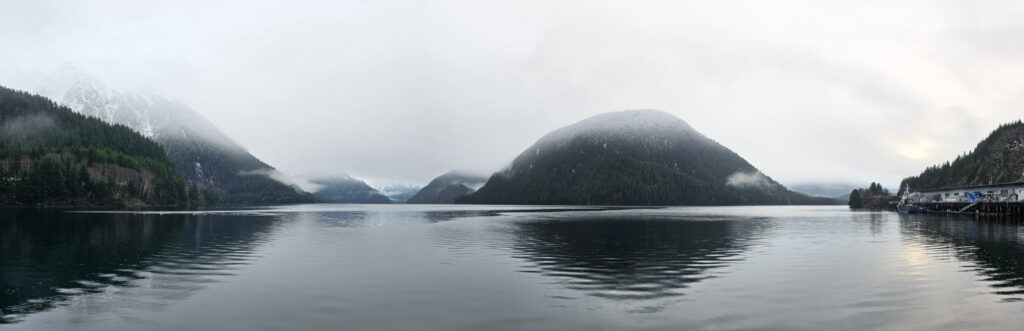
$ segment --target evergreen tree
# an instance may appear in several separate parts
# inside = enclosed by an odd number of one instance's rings
[[[0,187],[0,204],[15,204],[118,203],[111,198],[139,197],[152,204],[173,204],[184,203],[184,183],[158,144],[121,125],[110,125],[98,119],[77,114],[42,97],[0,87],[0,123],[16,123],[23,121],[43,123],[29,132],[8,132],[13,126],[0,126],[0,161],[12,162],[16,166],[5,170]],[[151,193],[136,185],[127,185],[122,192],[114,190],[113,183],[108,180],[106,185],[97,185],[91,181],[87,166],[102,165],[106,167],[119,167],[118,171],[146,172],[153,174],[155,192]]]
[[[88,193],[91,189],[92,181],[88,172],[86,165],[81,165],[78,169],[78,173],[77,177],[79,185],[78,188],[78,197],[86,197]]]
[[[0,205],[9,204],[13,198],[14,190],[14,179],[4,166],[0,166]]]
[[[866,188],[856,189],[852,191],[849,197],[848,204],[849,208],[861,209],[859,208],[874,209],[883,209],[888,208],[889,203],[893,197],[890,195],[888,190],[883,188],[881,184],[873,182]]]
[[[923,190],[974,185],[981,185],[1012,182],[1024,180],[1024,153],[1020,152],[1020,137],[1024,136],[1024,124],[1021,120],[1001,125],[986,138],[977,144],[973,151],[958,154],[952,162],[946,162],[928,167],[918,175],[906,178],[902,181],[900,187],[909,186],[915,190]]]
[[[861,198],[861,189],[854,189],[851,193],[849,197],[848,204],[850,208],[861,208],[863,207],[863,203]]]
[[[194,181],[190,185],[187,195],[191,204],[201,204],[202,202],[199,190],[197,185]]]

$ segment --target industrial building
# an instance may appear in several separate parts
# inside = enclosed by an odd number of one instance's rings
[[[977,201],[992,202],[1019,202],[1024,201],[1024,181],[1017,182],[983,185],[978,185],[948,188],[921,191],[912,193],[909,198],[916,202],[923,203],[946,202],[973,202]]]

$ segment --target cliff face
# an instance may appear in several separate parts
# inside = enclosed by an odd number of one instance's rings
[[[155,189],[157,185],[153,173],[145,170],[140,171],[111,164],[95,164],[88,168],[89,177],[94,182],[108,183],[111,193],[112,202],[116,202],[120,204],[130,205],[145,204],[145,201],[152,201],[157,198]]]
[[[906,178],[901,182],[901,188],[908,185],[915,190],[920,190],[962,186],[991,184],[1020,181],[1024,181],[1024,123],[1019,121],[1002,125],[980,142],[972,152],[961,155],[951,162],[929,167],[919,175]]]

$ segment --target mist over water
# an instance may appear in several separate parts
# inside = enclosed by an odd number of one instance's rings
[[[892,328],[957,330],[980,325],[993,329],[1014,329],[1024,324],[1024,248],[1024,226],[1014,220],[849,211],[843,207],[703,207],[632,209],[500,206],[302,205],[294,206],[212,211],[93,212],[23,209],[4,211],[0,227],[0,329],[155,330],[204,329],[393,329],[438,330],[465,329],[535,330],[632,329],[883,329]]]

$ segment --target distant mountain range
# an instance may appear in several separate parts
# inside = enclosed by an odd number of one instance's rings
[[[185,180],[222,193],[227,202],[245,204],[290,203],[316,201],[312,194],[272,178],[283,177],[277,170],[256,158],[243,147],[228,137],[204,117],[184,104],[156,95],[114,90],[99,80],[69,65],[65,65],[48,77],[38,91],[42,94],[80,114],[98,118],[108,123],[124,125],[157,142],[165,151],[168,157]]]
[[[314,179],[310,181],[321,187],[314,194],[321,200],[325,202],[338,203],[360,203],[383,204],[392,203],[391,199],[370,186],[363,181],[344,175],[326,178]]]
[[[844,201],[848,199],[852,191],[866,185],[859,185],[847,183],[811,183],[791,184],[786,186],[796,192],[802,193],[814,197],[821,197],[832,198]]]
[[[391,183],[377,186],[377,191],[386,196],[394,203],[407,203],[408,200],[421,190],[421,186],[399,183]]]
[[[78,114],[43,97],[0,87],[0,205],[151,206],[181,205],[204,202],[205,198],[198,188],[188,189],[159,145],[124,126],[107,123],[99,119]]]
[[[919,175],[906,178],[901,182],[901,189],[909,185],[913,191],[973,185],[977,185],[1024,181],[1024,123],[1017,121],[1001,125],[977,145],[973,151],[957,156],[953,161],[929,167]]]
[[[763,204],[834,204],[833,199],[811,197],[791,191],[767,176],[734,152],[699,133],[682,120],[668,113],[655,110],[633,110],[601,114],[547,134],[517,157],[507,168],[491,176],[485,185],[476,192],[456,198],[461,203],[503,204],[630,205],[740,205]]]
[[[434,179],[408,200],[409,204],[448,204],[455,203],[456,199],[474,192],[484,185],[487,181],[487,176],[475,174],[469,172],[458,170],[453,170]]]
[[[347,175],[312,180],[319,188],[315,195],[302,190],[274,168],[255,157],[202,116],[184,104],[160,96],[112,89],[99,80],[70,66],[64,66],[46,80],[39,92],[76,113],[135,131],[138,137],[153,139],[177,174],[159,172],[161,160],[150,158],[145,167],[131,163],[121,164],[122,168],[155,172],[168,183],[159,185],[145,180],[131,185],[145,185],[141,192],[133,186],[119,191],[122,195],[138,194],[137,200],[158,204],[179,201],[198,204],[220,201],[237,204],[299,203],[319,201],[346,203],[458,203],[608,205],[732,205],[755,204],[827,204],[836,202],[832,190],[852,190],[852,188],[800,186],[807,193],[828,197],[812,197],[792,191],[767,176],[734,152],[699,133],[682,120],[664,112],[653,110],[622,111],[598,115],[547,134],[516,158],[508,167],[488,177],[455,171],[439,176],[421,189],[408,185],[381,186],[379,190]],[[1004,164],[1005,172],[975,170],[971,178],[982,181],[1007,177],[1015,171],[1012,164]],[[152,187],[173,187],[177,194],[153,196]],[[71,159],[64,174],[82,169],[82,159]],[[1005,140],[1010,152],[1000,152],[999,157],[1015,157],[1014,141]],[[15,157],[25,157],[24,146],[11,145],[16,139],[7,142],[18,151],[7,153]],[[52,144],[43,149],[63,155],[65,146]],[[30,163],[49,159],[36,152],[30,158]],[[9,134],[21,130],[21,124],[7,129]],[[186,184],[172,184],[174,176]],[[927,171],[922,177],[935,177]],[[134,154],[121,151],[129,158]]]

